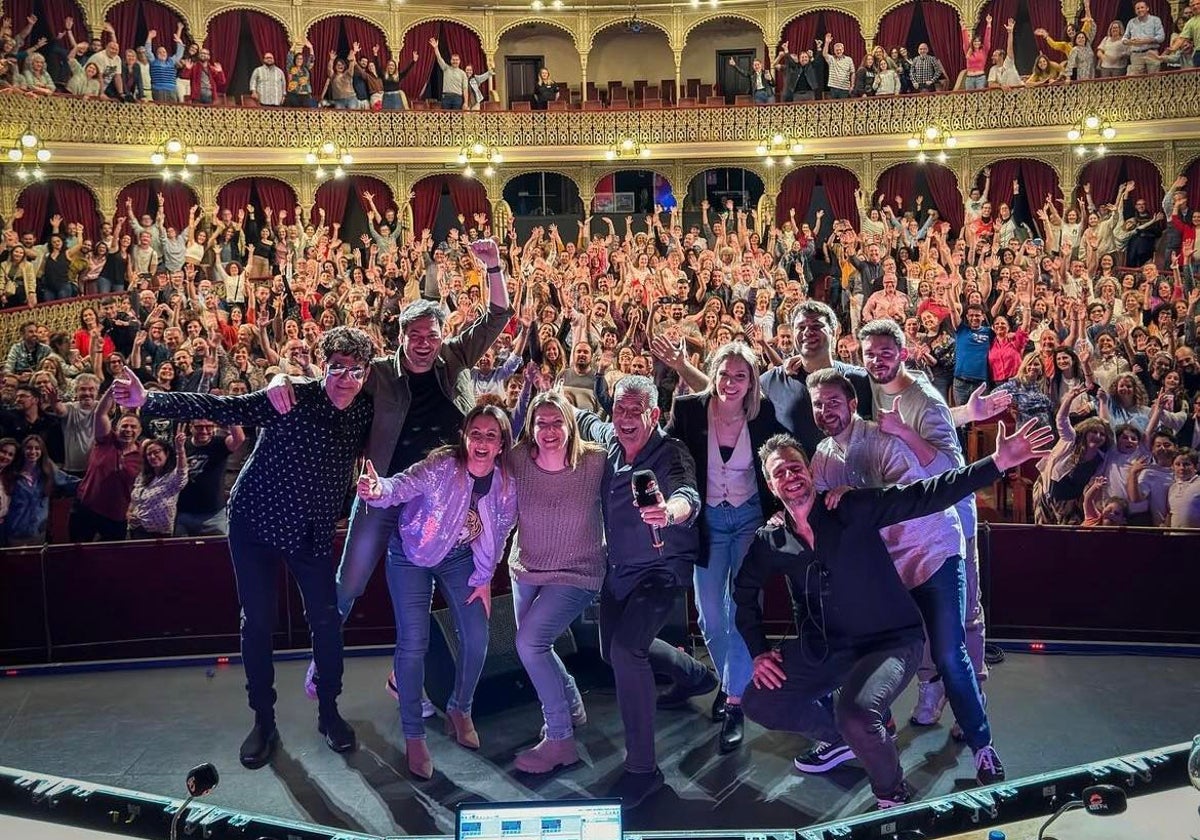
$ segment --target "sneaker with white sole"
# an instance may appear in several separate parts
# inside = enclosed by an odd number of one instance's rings
[[[429,698],[422,692],[421,704],[422,702],[422,718],[426,719],[434,717],[437,713],[437,709]],[[385,689],[392,698],[399,702],[399,695],[395,680],[394,672],[390,672],[385,685]]]
[[[315,664],[315,660],[310,660],[306,673],[304,684],[304,689],[307,697],[311,700],[317,700],[317,689],[315,683],[316,668]]]
[[[827,772],[840,765],[855,758],[853,750],[843,742],[832,743],[816,742],[809,751],[798,756],[794,760],[794,766],[801,772],[812,774],[819,774]]]
[[[928,682],[919,682],[918,698],[910,719],[911,724],[919,726],[932,726],[937,724],[947,703],[944,686],[941,680]]]
[[[906,782],[902,782],[899,790],[893,793],[883,797],[876,797],[876,809],[881,810],[885,810],[907,804],[915,800],[915,794],[913,790]]]
[[[980,785],[989,785],[1004,781],[1006,777],[1005,769],[993,746],[990,744],[974,752],[974,759],[976,770],[976,779]]]

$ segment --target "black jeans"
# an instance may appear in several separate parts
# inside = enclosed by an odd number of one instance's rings
[[[817,741],[833,743],[843,740],[851,747],[867,773],[876,796],[888,796],[900,788],[903,777],[896,748],[885,728],[890,707],[915,674],[923,653],[923,639],[865,650],[838,649],[831,651],[823,662],[816,662],[811,650],[805,656],[798,640],[792,639],[780,646],[786,680],[779,689],[761,689],[751,684],[744,693],[742,703],[745,715],[767,729],[797,732]]]
[[[115,521],[93,511],[78,500],[72,504],[68,525],[70,542],[90,543],[97,539],[104,542],[125,540],[127,533],[127,524],[125,520]]]
[[[337,607],[333,558],[331,553],[314,554],[311,549],[295,553],[288,553],[265,542],[259,537],[253,523],[231,518],[229,528],[229,544],[241,610],[241,651],[250,706],[259,722],[273,722],[275,701],[272,635],[277,623],[278,564],[282,559],[299,586],[310,631],[316,670],[315,680],[319,702],[324,705],[333,703],[342,690],[343,650],[340,616]]]
[[[612,666],[615,678],[618,704],[625,732],[626,752],[625,768],[630,772],[645,773],[655,770],[654,718],[656,709],[655,673],[665,675],[681,685],[699,685],[707,675],[707,668],[692,657],[656,637],[664,625],[682,587],[666,571],[648,570],[628,596],[619,598],[605,585],[601,592],[600,609],[600,641],[602,658]]]

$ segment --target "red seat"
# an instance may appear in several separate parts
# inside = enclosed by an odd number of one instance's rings
[[[488,112],[497,112],[503,110],[503,105],[499,101],[487,100],[481,103],[481,111]]]
[[[737,106],[746,106],[754,104],[754,99],[752,95],[744,94],[735,95],[735,100],[734,104]]]
[[[660,83],[661,96],[664,102],[672,104],[676,103],[678,98],[674,79],[663,79]]]
[[[561,98],[558,100],[547,103],[547,111],[567,111],[568,109],[569,103]]]
[[[663,108],[663,103],[661,99],[657,98],[647,98],[642,101],[642,109],[659,109]]]
[[[699,104],[698,100],[694,97],[684,97],[679,99],[677,105],[681,108],[696,108]]]
[[[582,111],[601,111],[605,109],[604,103],[598,99],[591,99],[583,101],[582,105]]]
[[[511,110],[515,112],[527,112],[531,111],[531,103],[526,100],[511,102]]]

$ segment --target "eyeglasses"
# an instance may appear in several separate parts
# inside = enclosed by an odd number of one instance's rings
[[[362,366],[349,367],[335,364],[329,365],[326,369],[327,374],[334,377],[349,376],[356,381],[362,382],[365,378],[367,373],[367,368]]]

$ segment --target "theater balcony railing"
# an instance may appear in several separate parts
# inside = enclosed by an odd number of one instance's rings
[[[206,156],[204,165],[232,163],[295,164],[299,153],[332,136],[364,162],[416,163],[448,160],[445,152],[471,137],[505,151],[507,160],[595,159],[595,150],[611,147],[617,137],[633,134],[658,157],[752,157],[757,142],[775,132],[804,141],[806,154],[902,149],[905,139],[934,124],[954,133],[963,146],[1064,144],[1066,127],[1091,113],[1120,127],[1118,143],[1200,137],[1200,71],[1186,71],[1055,86],[754,106],[609,111],[521,112],[360,112],[319,109],[277,109],[119,103],[63,97],[31,98],[0,95],[0,123],[13,133],[30,124],[41,138],[56,147],[56,160],[107,163],[145,163],[146,151],[169,137],[179,137],[197,149],[223,150],[222,158]]]

